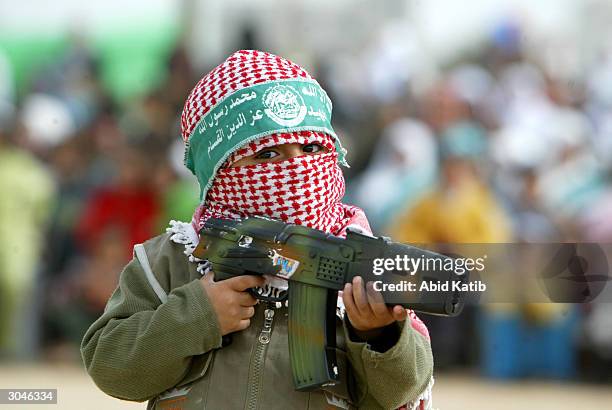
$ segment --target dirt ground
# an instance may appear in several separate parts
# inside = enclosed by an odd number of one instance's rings
[[[600,386],[532,381],[509,383],[501,383],[488,381],[466,374],[442,374],[437,376],[434,391],[434,408],[443,410],[466,409],[478,410],[483,409],[508,410],[513,409],[564,410],[586,409],[591,410],[612,409],[612,386]],[[94,410],[112,410],[145,409],[145,404],[126,402],[111,398],[99,391],[82,369],[74,365],[0,365],[0,388],[58,388],[58,405],[22,405],[16,406],[0,405],[0,409],[14,409],[18,410],[50,408],[54,407],[64,410],[79,410],[83,409]]]

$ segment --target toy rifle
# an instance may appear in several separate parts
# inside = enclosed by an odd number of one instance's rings
[[[427,281],[438,284],[455,281],[467,283],[468,275],[442,269],[443,263],[434,264],[441,269],[413,272],[394,269],[377,275],[374,268],[375,260],[415,258],[427,258],[443,262],[451,258],[433,252],[394,242],[384,237],[377,238],[348,230],[345,240],[314,229],[259,217],[250,217],[240,220],[209,219],[201,231],[199,244],[193,253],[197,258],[210,260],[217,281],[240,275],[274,275],[288,280],[288,339],[294,383],[297,390],[304,391],[335,384],[339,379],[335,350],[335,316],[338,292],[358,274],[365,280],[379,281],[379,289],[382,284],[393,285],[398,289],[406,288],[411,281],[417,289],[420,282]],[[399,291],[386,289],[381,292],[385,303],[391,305],[397,304],[427,314],[454,316],[459,314],[464,305],[464,294],[448,285],[448,290],[437,292]],[[274,297],[261,295],[250,289],[251,293],[259,299],[277,301]]]

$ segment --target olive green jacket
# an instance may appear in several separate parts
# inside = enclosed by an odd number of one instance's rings
[[[372,350],[368,344],[351,340],[341,319],[337,320],[338,357],[342,383],[327,391],[299,392],[294,390],[287,342],[287,309],[258,304],[249,328],[233,334],[232,343],[223,347],[216,315],[199,280],[201,274],[196,270],[197,264],[188,260],[183,246],[170,240],[170,234],[163,234],[144,243],[149,269],[142,269],[147,263],[136,257],[124,268],[117,288],[109,300],[102,316],[91,325],[82,340],[81,353],[88,372],[100,389],[110,395],[124,400],[149,402],[148,409],[316,409],[339,408],[394,409],[418,399],[427,389],[432,378],[433,360],[429,342],[409,325],[402,325],[398,342],[383,353]],[[262,332],[266,312],[270,333]],[[157,283],[146,277],[152,272]],[[168,295],[160,298],[161,289]],[[270,336],[262,339],[263,333]]]

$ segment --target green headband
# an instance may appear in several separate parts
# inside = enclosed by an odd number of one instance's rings
[[[315,80],[293,79],[266,82],[241,89],[227,96],[213,107],[197,124],[188,139],[185,154],[185,164],[196,176],[200,185],[200,199],[203,200],[214,179],[217,171],[227,158],[238,149],[248,143],[261,137],[277,133],[285,133],[308,130],[327,133],[335,139],[336,150],[341,164],[348,166],[345,160],[346,151],[342,146],[331,125],[332,104],[326,93]]]

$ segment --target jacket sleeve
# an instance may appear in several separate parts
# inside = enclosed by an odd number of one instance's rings
[[[399,323],[401,329],[399,338],[395,344],[383,353],[374,350],[366,343],[352,340],[345,321],[344,325],[348,357],[353,371],[355,384],[354,399],[360,409],[396,409],[409,403],[415,403],[428,390],[433,374],[433,359],[429,341],[425,335],[414,329],[409,320]]]
[[[81,352],[87,371],[99,388],[107,394],[124,400],[145,401],[176,385],[187,373],[193,356],[200,355],[221,346],[221,336],[215,312],[197,279],[176,287],[169,292],[167,300],[162,303],[150,285],[138,260],[134,258],[122,271],[118,287],[109,300],[101,317],[95,321],[87,331],[81,345]],[[168,279],[161,278],[161,283],[169,283]]]

